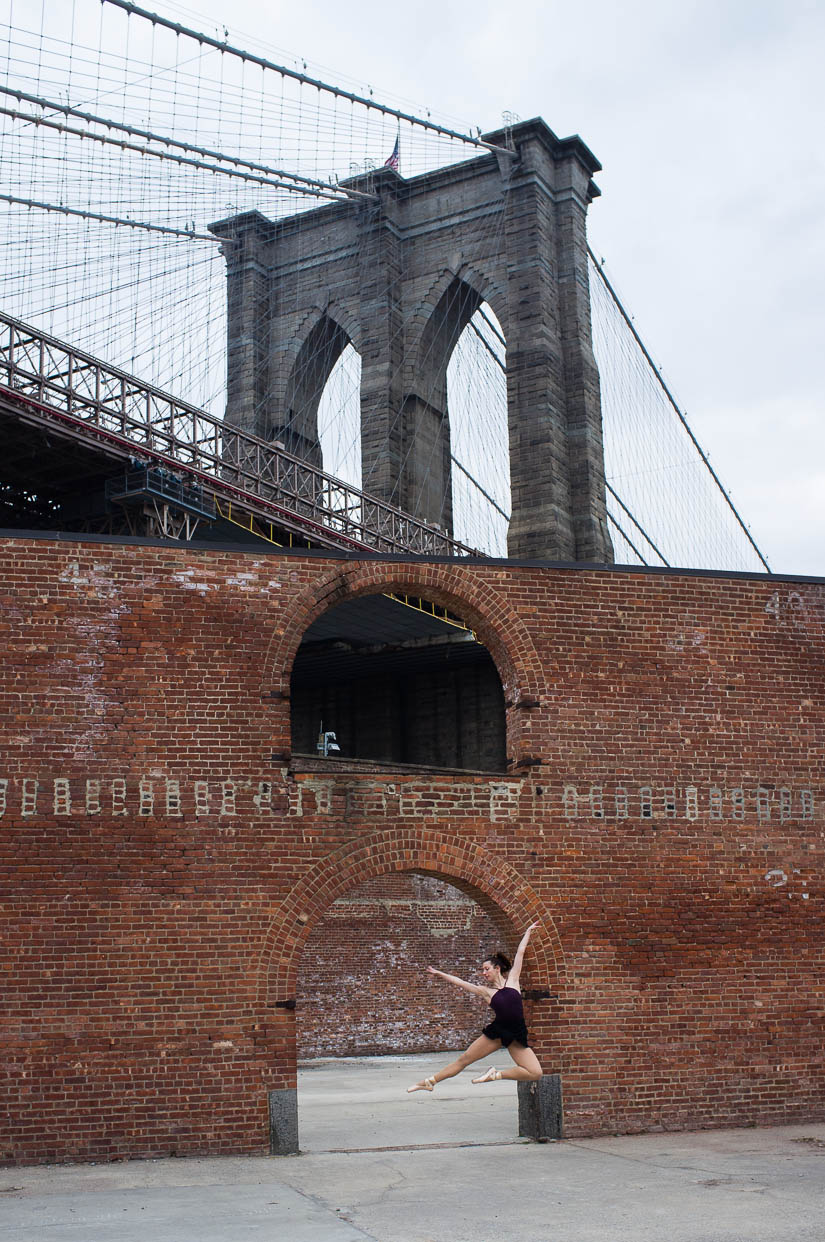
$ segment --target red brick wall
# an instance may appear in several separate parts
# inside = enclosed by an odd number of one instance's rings
[[[479,964],[499,947],[499,930],[481,907],[456,888],[431,876],[398,873],[366,882],[333,903],[311,933],[303,949],[297,976],[297,1033],[299,1058],[453,1050],[468,1045],[490,1018],[486,1005],[471,995],[426,973],[428,964],[473,982],[481,982]]]
[[[490,564],[403,563],[87,541],[11,538],[0,542],[0,706],[4,735],[0,776],[0,860],[3,999],[0,1151],[7,1160],[103,1159],[120,1155],[267,1150],[267,1091],[295,1085],[296,995],[304,950],[337,900],[380,875],[414,872],[437,876],[475,898],[510,945],[529,919],[540,917],[527,984],[542,994],[527,1014],[544,1067],[562,1072],[567,1134],[825,1118],[822,853],[825,830],[823,667],[825,584],[811,581]],[[507,703],[508,778],[288,763],[290,665],[305,627],[323,610],[354,595],[392,588],[420,594],[461,614],[497,660]]]

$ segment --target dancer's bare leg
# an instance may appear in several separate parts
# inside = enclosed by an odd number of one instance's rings
[[[481,1034],[455,1061],[415,1085],[407,1091],[423,1090],[430,1091],[435,1083],[445,1080],[457,1075],[468,1066],[501,1048],[501,1040],[493,1040]]]
[[[534,1081],[541,1078],[543,1070],[533,1050],[513,1042],[507,1049],[512,1059],[515,1063],[514,1067],[500,1071],[491,1069],[487,1074],[472,1080],[477,1083],[502,1079],[521,1081]]]

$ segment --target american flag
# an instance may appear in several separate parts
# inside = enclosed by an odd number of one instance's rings
[[[385,162],[384,166],[393,169],[394,171],[398,171],[399,165],[399,148],[400,134],[396,138],[394,146],[391,155]]]

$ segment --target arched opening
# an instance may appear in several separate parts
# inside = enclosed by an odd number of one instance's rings
[[[286,386],[283,416],[279,426],[273,426],[270,433],[272,438],[281,442],[287,451],[317,466],[322,466],[322,442],[319,435],[319,405],[337,362],[351,344],[346,331],[329,315],[323,314],[304,339]],[[331,421],[327,410],[324,421]]]
[[[348,343],[333,366],[319,399],[317,420],[323,468],[328,473],[360,489],[362,481],[360,402],[361,378],[361,358],[352,344]]]
[[[476,308],[457,340],[447,368],[447,401],[450,429],[453,532],[456,538],[491,555],[506,556],[511,502],[506,361],[506,342],[502,328],[490,305],[486,301]]]
[[[272,1151],[286,1155],[298,1150],[298,1093],[295,1087],[297,997],[303,950],[338,898],[350,900],[353,892],[370,880],[387,879],[399,873],[433,877],[458,890],[482,908],[498,931],[497,943],[511,954],[523,929],[538,919],[540,931],[533,936],[522,979],[527,1022],[537,1054],[558,1065],[560,1057],[559,1025],[550,990],[566,988],[563,949],[553,919],[534,889],[493,845],[486,831],[455,831],[446,815],[443,823],[429,824],[416,818],[384,816],[379,830],[349,836],[322,858],[290,890],[273,914],[261,949],[258,998],[261,1011],[273,1020],[264,1024],[278,1070],[279,1085],[268,1092]],[[352,1061],[313,1062],[311,1091],[302,1095],[301,1145],[304,1150],[336,1147],[409,1145],[415,1141],[409,1124],[414,1116],[426,1144],[432,1142],[430,1109],[413,1114],[404,1106],[411,1098],[398,1089],[408,1084],[407,1073],[419,1081],[418,1067],[393,1057],[390,1068],[373,1074],[374,1062],[339,1089],[334,1080],[339,1067]],[[442,1139],[466,1142],[468,1132],[478,1137],[476,1101],[492,1100],[493,1095],[471,1093],[472,1103],[466,1100],[466,1074],[454,1080],[461,1106],[451,1113]],[[374,975],[369,948],[350,945],[335,954],[336,978],[351,974],[355,998]],[[304,839],[334,827],[329,810],[314,813],[310,804],[305,814]],[[515,1094],[504,1095],[504,1129],[492,1142],[515,1136]],[[419,948],[443,963],[437,919],[424,919],[434,942]],[[368,1109],[365,1134],[362,1104],[388,1104],[382,1120]],[[389,954],[397,953],[393,933],[385,935]],[[409,963],[409,979],[429,963]],[[387,898],[376,889],[366,891],[367,899]],[[307,1141],[307,1120],[316,1131],[311,1143]],[[336,937],[334,928],[327,937],[335,953]],[[353,1106],[358,1107],[360,1132],[354,1124]],[[314,1003],[303,984],[305,1003]],[[428,1058],[445,1054],[429,1052],[417,1055]],[[482,1026],[486,1012],[481,1001]],[[419,887],[416,897],[427,897]]]
[[[432,1110],[406,1094],[405,1087],[451,1061],[476,1038],[489,1016],[485,1001],[427,973],[428,963],[470,981],[480,982],[480,963],[498,948],[512,949],[516,933],[500,910],[480,893],[456,879],[412,870],[375,876],[341,895],[327,910],[304,943],[297,971],[296,1024],[300,1142],[304,1151],[427,1145],[435,1142],[509,1142],[516,1134],[516,1095],[511,1084],[487,1093],[471,1087],[466,1073],[439,1085],[438,1099],[451,1105],[433,1118]]]
[[[293,755],[333,762],[353,761],[487,772],[506,771],[506,726],[504,697],[500,677],[490,654],[460,617],[419,597],[373,594],[345,602],[319,616],[305,632],[293,664],[290,694]]]
[[[415,358],[412,382],[404,399],[402,425],[403,430],[402,459],[397,503],[415,515],[448,531],[453,529],[451,474],[452,461],[451,434],[447,395],[447,365],[459,338],[481,302],[481,295],[460,277],[454,277],[442,294],[425,324]]]
[[[297,987],[297,1046],[299,1059],[440,1052],[466,1046],[475,1036],[482,1010],[472,994],[436,983],[424,970],[429,963],[476,982],[481,961],[508,939],[506,929],[474,897],[443,878],[417,872],[397,872],[368,880],[337,899],[314,927],[302,950]]]

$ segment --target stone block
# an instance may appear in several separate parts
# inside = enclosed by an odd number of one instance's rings
[[[518,1082],[518,1096],[519,1136],[542,1142],[562,1137],[563,1117],[561,1075],[549,1074],[536,1081]]]
[[[269,1092],[270,1148],[272,1155],[289,1155],[298,1154],[298,1121],[297,1088],[287,1088]]]

